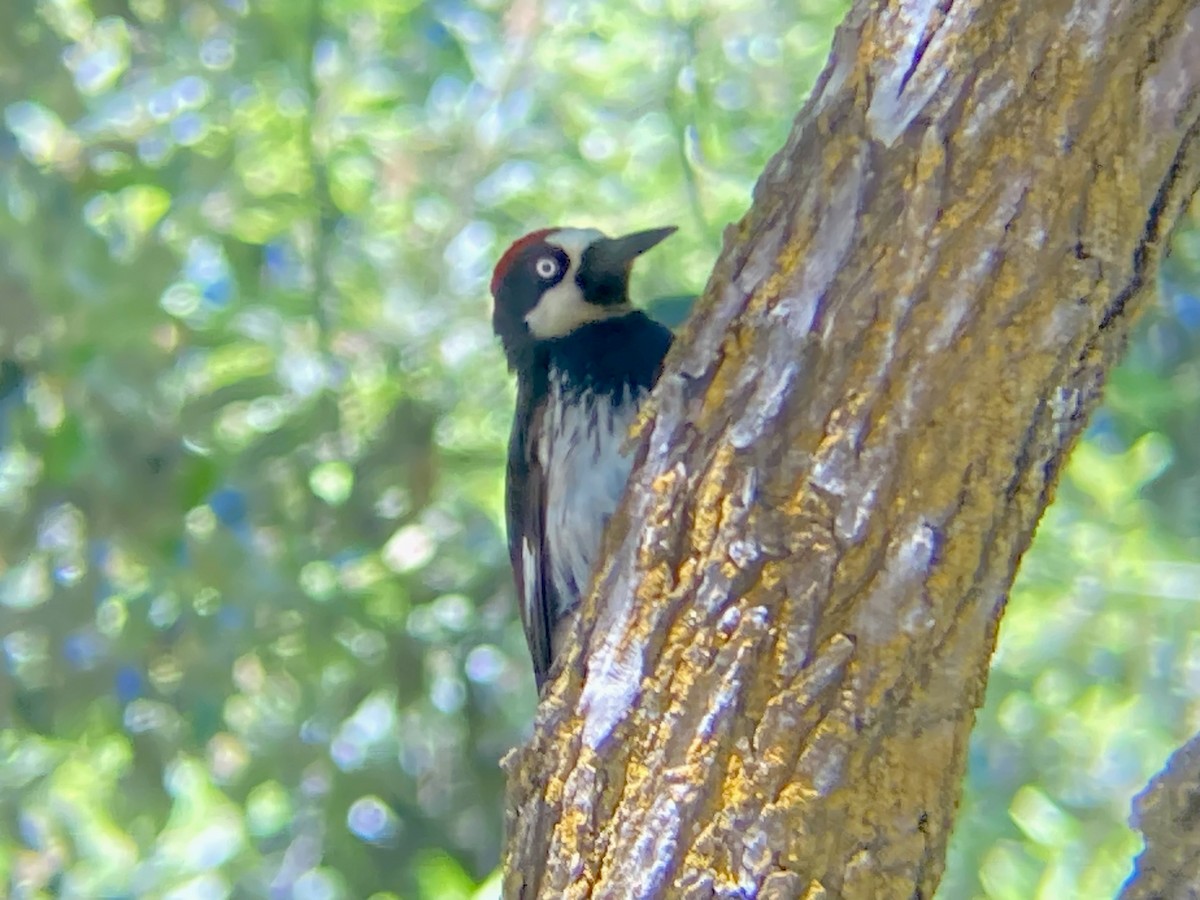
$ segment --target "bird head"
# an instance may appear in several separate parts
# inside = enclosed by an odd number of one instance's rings
[[[631,266],[636,258],[677,230],[668,226],[611,238],[594,229],[559,228],[535,231],[512,244],[496,264],[491,284],[494,328],[503,345],[511,368],[520,368],[520,361],[540,342],[562,338],[586,324],[629,314],[628,282]]]

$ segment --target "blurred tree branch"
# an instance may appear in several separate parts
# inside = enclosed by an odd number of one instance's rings
[[[1200,181],[1200,8],[1186,0],[1119,1],[1099,10],[1088,0],[929,3],[858,2],[839,31],[829,63],[784,147],[763,172],[749,214],[731,231],[697,314],[674,352],[642,432],[647,454],[610,533],[610,553],[585,614],[586,659],[574,648],[543,701],[532,741],[510,760],[507,897],[870,897],[931,896],[941,876],[973,722],[1007,592],[1062,467],[1124,345],[1134,314],[1149,301],[1166,237]]]
[[[1134,873],[1120,895],[1125,900],[1136,900],[1140,898],[1193,897],[1200,895],[1200,791],[1200,733],[1173,755],[1162,772],[1157,775],[1135,801],[1135,825],[1143,831],[1147,846],[1136,862]]]

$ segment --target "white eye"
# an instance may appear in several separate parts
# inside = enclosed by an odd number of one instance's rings
[[[536,274],[543,279],[548,279],[553,277],[559,273],[559,264],[557,260],[551,257],[543,257],[538,259],[535,265]]]

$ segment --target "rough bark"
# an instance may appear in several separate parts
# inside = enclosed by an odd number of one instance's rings
[[[1121,900],[1149,900],[1153,898],[1200,898],[1200,733],[1173,755],[1164,769],[1135,800],[1134,824],[1143,831],[1147,846],[1136,862],[1134,872],[1121,893]]]
[[[766,168],[747,216],[730,231],[704,298],[673,353],[641,430],[646,454],[608,537],[608,558],[587,604],[580,639],[543,698],[532,742],[511,757],[505,891],[508,897],[929,897],[938,884],[965,764],[965,752],[1006,595],[1065,459],[1123,346],[1133,314],[1148,301],[1165,235],[1200,183],[1200,9],[1190,0],[876,0],[857,3],[836,35],[831,59],[784,147]]]

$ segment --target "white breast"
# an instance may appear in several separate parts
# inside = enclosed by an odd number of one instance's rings
[[[628,387],[619,408],[607,397],[587,391],[569,402],[565,401],[562,380],[552,372],[548,407],[536,451],[547,478],[547,516],[545,524],[549,571],[560,601],[559,615],[574,607],[587,587],[599,553],[604,528],[622,496],[632,464],[632,453],[622,454],[632,423],[645,391],[630,394]]]

